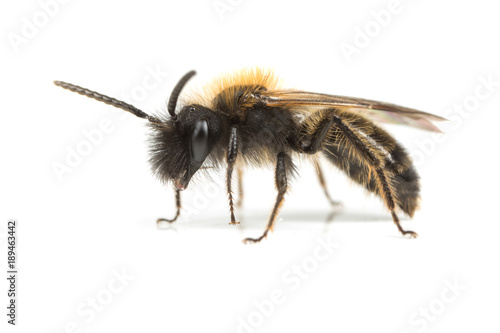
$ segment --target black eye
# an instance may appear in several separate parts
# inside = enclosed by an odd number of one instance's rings
[[[208,124],[206,120],[198,120],[196,124],[192,135],[191,142],[191,157],[194,161],[198,163],[202,163],[205,159],[208,153],[208,136],[209,132],[208,128]]]

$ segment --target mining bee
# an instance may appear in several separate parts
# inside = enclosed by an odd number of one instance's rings
[[[331,203],[336,204],[329,196],[319,162],[319,157],[323,156],[346,174],[352,180],[382,198],[400,232],[413,238],[418,234],[402,228],[397,212],[401,211],[412,217],[419,204],[419,177],[407,152],[397,141],[373,121],[402,124],[431,131],[440,131],[431,121],[441,121],[445,118],[409,108],[377,101],[281,88],[281,84],[272,71],[258,68],[253,68],[222,76],[205,87],[201,93],[191,92],[180,111],[176,112],[177,102],[182,89],[195,72],[191,71],[184,75],[172,91],[167,106],[168,112],[150,115],[127,103],[75,85],[59,81],[53,83],[58,86],[124,110],[149,121],[150,134],[149,159],[154,174],[164,183],[174,183],[177,210],[174,219],[158,219],[158,222],[173,222],[179,217],[181,206],[180,192],[187,188],[193,176],[201,169],[226,167],[226,186],[229,200],[230,224],[239,224],[235,216],[232,180],[235,169],[240,176],[243,166],[274,167],[277,197],[265,231],[258,238],[246,238],[243,242],[259,242],[272,230],[288,189],[290,181],[296,171],[293,158],[307,158],[313,163],[324,191]]]

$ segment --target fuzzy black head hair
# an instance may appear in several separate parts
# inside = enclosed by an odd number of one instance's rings
[[[190,78],[195,75],[195,71],[190,71],[182,77],[173,90],[168,102],[167,108],[169,116],[163,116],[157,117],[149,115],[133,106],[127,103],[94,91],[72,84],[60,81],[54,81],[54,84],[63,88],[116,107],[131,113],[138,117],[147,119],[152,130],[152,134],[150,138],[150,161],[153,171],[160,180],[164,182],[173,181],[177,189],[182,190],[186,188],[192,176],[201,166],[215,143],[220,127],[220,120],[205,108],[198,105],[185,106],[178,116],[175,111],[180,93]]]
[[[218,141],[221,136],[222,130],[222,121],[217,114],[200,105],[194,104],[185,106],[176,117],[171,117],[159,123],[149,123],[152,130],[150,141],[150,161],[154,174],[163,182],[173,181],[175,187],[179,190],[184,190],[188,185],[192,177],[202,165]]]

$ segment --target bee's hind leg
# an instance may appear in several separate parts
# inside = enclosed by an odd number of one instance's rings
[[[391,187],[392,172],[386,168],[383,162],[383,157],[377,155],[377,148],[372,146],[371,142],[364,140],[364,137],[358,134],[355,126],[346,122],[339,115],[333,115],[333,120],[336,127],[340,132],[342,137],[338,138],[339,142],[343,142],[348,149],[356,150],[363,161],[376,176],[379,195],[382,198],[391,214],[392,218],[398,229],[402,234],[411,238],[415,238],[419,235],[417,233],[409,230],[404,230],[401,225],[395,209],[398,207],[396,194],[392,185]]]
[[[330,139],[335,141],[335,144],[340,144],[344,147],[358,153],[360,162],[373,172],[377,181],[378,193],[385,203],[391,214],[392,218],[398,229],[402,234],[411,238],[416,238],[418,234],[412,231],[403,229],[396,212],[397,204],[397,197],[390,183],[392,175],[390,170],[386,170],[383,159],[377,149],[371,142],[366,140],[363,136],[358,134],[360,131],[356,128],[355,121],[361,122],[362,118],[356,119],[357,116],[350,115],[350,121],[344,121],[341,114],[339,115],[336,109],[325,110],[324,116],[320,118],[314,118],[304,126],[305,129],[312,128],[312,130],[304,130],[308,135],[303,136],[300,141],[295,142],[295,149],[302,153],[310,154],[314,154],[320,151],[323,145],[323,141],[327,138],[329,130],[335,126],[335,138]]]

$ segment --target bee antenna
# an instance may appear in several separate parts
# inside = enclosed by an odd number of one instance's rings
[[[170,96],[168,103],[168,111],[174,121],[178,120],[177,119],[177,116],[175,112],[176,107],[178,98],[183,88],[191,77],[192,77],[197,73],[193,70],[183,76],[174,88]]]
[[[76,85],[60,81],[54,81],[53,83],[57,86],[96,100],[115,107],[124,110],[133,114],[138,117],[146,119],[154,123],[161,123],[161,121],[155,117],[147,114],[144,112],[129,104],[111,97],[96,92]]]

